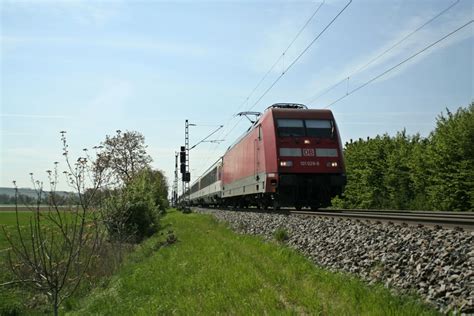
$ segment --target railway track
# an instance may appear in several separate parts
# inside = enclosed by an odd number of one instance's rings
[[[339,217],[363,220],[374,221],[398,223],[403,223],[411,225],[436,226],[455,228],[461,228],[467,230],[474,230],[474,213],[470,212],[439,212],[417,211],[396,211],[374,210],[323,210],[315,212],[307,211],[300,211],[290,210],[290,214],[295,214],[315,216],[334,217]]]
[[[278,212],[299,215],[303,215],[325,217],[335,217],[378,222],[387,222],[420,226],[438,226],[446,228],[454,228],[474,231],[474,212],[442,212],[420,211],[377,210],[335,209],[323,209],[316,211],[303,210],[299,211],[289,208],[283,208]],[[238,209],[238,211],[245,211],[270,212],[272,211],[264,211],[252,208],[246,209]]]

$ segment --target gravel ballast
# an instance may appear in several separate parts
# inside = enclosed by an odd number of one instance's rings
[[[240,233],[264,236],[267,239],[273,239],[274,230],[283,229],[288,233],[287,245],[298,250],[318,265],[332,270],[348,272],[357,275],[369,282],[382,282],[387,287],[406,293],[415,291],[423,298],[442,312],[474,313],[474,232],[440,228],[407,226],[384,223],[378,223],[339,218],[329,218],[304,215],[289,215],[247,211],[243,212],[220,210],[194,209],[195,212],[211,214],[220,221],[229,223],[234,230]]]

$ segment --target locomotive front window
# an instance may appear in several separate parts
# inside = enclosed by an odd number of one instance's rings
[[[277,122],[278,130],[278,134],[280,137],[293,136],[305,136],[305,132],[303,120],[291,119],[278,119]]]
[[[311,137],[326,138],[332,138],[334,135],[334,126],[332,121],[330,120],[305,120],[305,121],[307,136]]]

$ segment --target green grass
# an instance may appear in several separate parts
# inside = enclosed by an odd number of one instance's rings
[[[2,225],[11,226],[15,226],[16,224],[16,220],[15,211],[13,210],[9,210],[7,211],[1,211],[0,214],[0,226]],[[31,217],[32,213],[30,212],[18,212],[19,216],[19,221],[21,225],[28,225],[29,221],[30,216]]]
[[[3,231],[1,228],[2,225],[9,231],[15,230],[16,220],[15,211],[0,211],[0,278],[0,283],[11,281],[13,279],[8,269],[6,259],[7,249],[11,246],[6,239]],[[0,315],[15,315],[24,310],[23,305],[23,300],[26,298],[31,298],[29,291],[16,287],[0,287]],[[31,214],[30,212],[19,212],[19,218],[20,226],[28,225]]]
[[[0,211],[0,252],[10,246],[6,239],[2,229],[1,228],[3,225],[9,231],[14,231],[16,226],[16,218],[15,211]],[[32,214],[31,212],[18,212],[20,226],[24,227],[29,225],[29,220]]]
[[[132,315],[182,314],[186,315],[229,314],[290,314],[333,315],[431,315],[437,313],[409,297],[397,297],[381,286],[370,286],[350,276],[332,273],[319,268],[294,251],[276,243],[268,243],[257,237],[235,234],[223,225],[218,223],[210,216],[195,214],[184,215],[172,210],[163,220],[163,232],[172,228],[179,241],[173,245],[156,250],[157,241],[163,240],[166,236],[157,236],[149,239],[130,257],[128,261],[104,288],[98,288],[76,305],[83,307],[70,314]]]
[[[35,291],[28,287],[23,287],[19,285],[13,285],[6,287],[0,287],[0,315],[22,315],[24,314],[31,315],[48,313],[50,308],[45,297],[41,296]],[[0,283],[9,282],[15,280],[9,269],[7,259],[7,255],[10,245],[5,236],[2,226],[11,234],[13,239],[17,239],[16,222],[17,224],[16,214],[14,210],[2,210],[0,213]],[[31,212],[22,211],[18,213],[18,220],[24,237],[24,241],[27,246],[32,242],[28,237],[30,220],[34,213]],[[53,227],[52,223],[45,219],[42,222],[49,227]],[[47,215],[47,210],[41,212],[42,215]],[[68,212],[63,214],[69,216]]]

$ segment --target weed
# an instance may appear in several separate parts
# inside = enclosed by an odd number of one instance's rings
[[[281,227],[279,227],[274,231],[273,235],[276,241],[282,243],[288,240],[289,238],[289,236],[287,230]]]
[[[248,227],[248,225],[242,222],[239,222],[236,227],[236,230],[239,232],[246,232]]]

